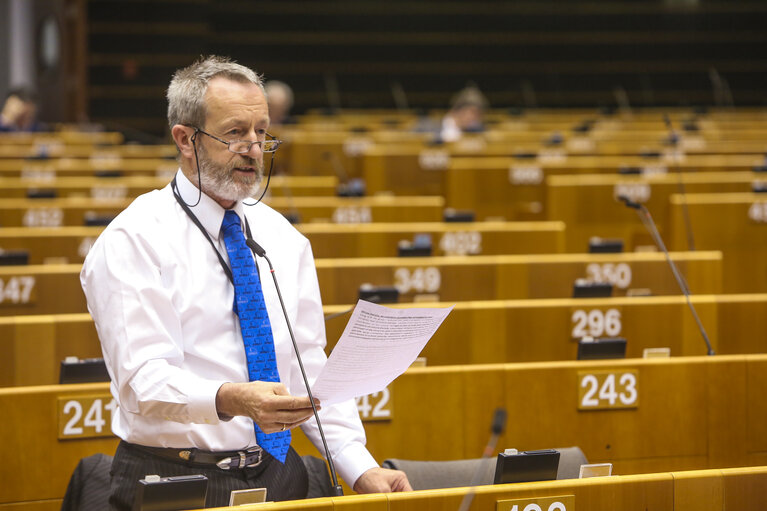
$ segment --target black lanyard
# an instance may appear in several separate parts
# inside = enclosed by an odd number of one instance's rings
[[[217,248],[206,230],[199,220],[193,213],[179,194],[175,176],[171,183],[173,194],[176,200],[185,212],[206,238],[214,251],[224,271],[230,281],[234,286],[232,271]],[[247,239],[253,239],[247,218],[244,218],[247,236]],[[261,274],[257,264],[256,265],[257,272]]]

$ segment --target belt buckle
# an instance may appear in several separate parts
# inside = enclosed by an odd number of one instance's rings
[[[244,466],[248,468],[258,466],[262,462],[263,458],[263,449],[259,447],[256,447],[245,452],[252,453],[257,453],[256,461],[250,464]],[[241,455],[241,469],[244,462],[245,458],[242,452]]]
[[[216,464],[221,470],[228,470],[232,468],[236,468],[240,469],[258,466],[262,462],[263,456],[263,450],[258,447],[256,448],[252,448],[245,451],[238,451],[238,457],[229,457],[219,460]],[[257,453],[257,458],[255,462],[246,465],[248,455],[253,453]]]

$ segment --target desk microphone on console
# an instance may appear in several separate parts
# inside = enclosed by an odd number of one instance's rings
[[[664,114],[664,121],[669,133],[669,140],[674,150],[673,165],[677,178],[677,185],[678,191],[682,198],[682,207],[688,244],[688,248],[691,252],[695,250],[694,237],[690,218],[685,186],[683,179],[682,173],[677,160],[679,136],[674,129],[668,114]]]
[[[495,410],[491,429],[491,436],[483,452],[482,459],[486,459],[493,455],[499,438],[504,431],[507,417],[507,411],[503,408],[498,408]],[[480,462],[475,470],[470,484],[471,488],[464,496],[458,511],[467,511],[471,505],[475,494],[475,487],[480,483],[479,479],[483,471],[483,466]]]
[[[262,257],[267,261],[275,286],[290,335],[293,346],[299,365],[303,379],[322,441],[331,476],[333,496],[343,496],[343,490],[337,479],[334,463],[329,449],[327,445],[325,437],[321,423],[311,391],[302,360],[292,328],[287,313],[271,261],[266,255],[265,251],[252,237],[248,236],[246,240],[246,244],[256,256]]]
[[[657,227],[648,209],[643,204],[630,200],[626,195],[619,195],[618,199],[624,203],[629,208],[635,209],[645,227],[649,232],[654,241],[664,254],[667,261],[678,284],[686,299],[686,302],[694,318],[705,343],[707,348],[707,355],[715,355],[714,351],[711,346],[707,333],[700,320],[694,307],[691,302],[689,288],[684,278],[679,272],[659,234]]]

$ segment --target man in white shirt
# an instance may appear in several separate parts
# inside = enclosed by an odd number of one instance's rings
[[[240,324],[233,308],[235,289],[228,275],[229,262],[221,226],[226,210],[234,210],[247,233],[266,251],[274,265],[288,314],[309,379],[314,380],[325,362],[325,331],[318,283],[310,243],[278,213],[254,199],[263,174],[263,151],[273,151],[280,143],[267,139],[268,109],[260,77],[251,70],[220,57],[209,57],[177,72],[168,89],[168,121],[179,152],[180,169],[171,185],[139,197],[103,231],[82,266],[81,282],[98,331],[118,407],[113,419],[112,430],[122,439],[113,464],[111,505],[116,509],[130,509],[137,481],[147,474],[166,476],[201,473],[209,477],[207,506],[227,505],[231,490],[267,486],[269,501],[302,498],[306,495],[306,472],[292,447],[283,465],[255,443],[254,421],[265,434],[300,426],[323,453],[315,422],[273,282],[262,258],[256,260],[271,327],[280,382],[250,381]],[[405,473],[380,468],[364,446],[365,435],[353,401],[324,408],[318,403],[329,448],[343,479],[361,493],[410,490]]]

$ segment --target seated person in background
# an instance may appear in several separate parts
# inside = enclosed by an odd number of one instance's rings
[[[447,142],[453,142],[461,138],[463,133],[475,133],[484,131],[484,121],[483,123],[484,112],[488,105],[488,101],[479,89],[474,85],[470,85],[457,93],[453,98],[451,102],[451,109],[443,119],[439,136],[442,141]]]
[[[269,114],[271,122],[271,127],[277,127],[283,124],[293,124],[294,121],[289,114],[294,102],[294,97],[293,92],[289,85],[283,82],[275,80],[269,80],[264,86],[269,110]]]
[[[315,379],[326,362],[324,317],[310,243],[277,212],[252,198],[262,184],[264,151],[273,152],[280,145],[267,134],[270,122],[262,79],[250,69],[220,57],[209,57],[175,73],[168,90],[168,122],[178,150],[179,170],[170,185],[140,196],[111,223],[97,239],[82,268],[81,279],[111,378],[111,391],[118,405],[113,415],[112,430],[121,440],[112,463],[111,508],[131,510],[137,481],[149,473],[164,476],[203,474],[208,478],[207,507],[227,505],[231,490],[267,487],[267,499],[275,501],[306,497],[308,484],[307,472],[292,446],[290,430],[299,426],[322,452],[322,445],[275,286],[262,258],[255,262],[242,231],[271,253],[289,316],[309,379]],[[365,434],[353,400],[320,408],[329,449],[343,478],[359,493],[411,490],[403,472],[380,468],[365,447]]]
[[[44,126],[36,120],[37,110],[37,99],[36,94],[27,88],[17,88],[12,90],[8,93],[0,115],[0,132],[23,132],[42,131]]]

